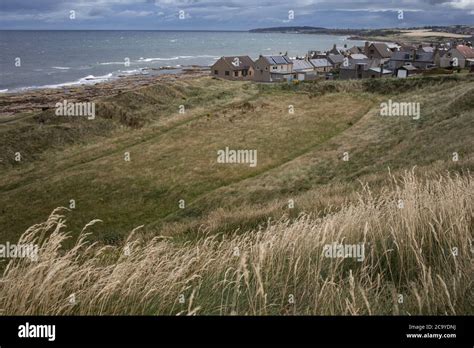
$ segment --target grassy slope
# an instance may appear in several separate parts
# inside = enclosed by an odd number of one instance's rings
[[[441,171],[445,169],[472,169],[472,119],[474,82],[471,76],[459,77],[438,77],[401,81],[329,82],[296,86],[262,86],[246,83],[232,83],[205,78],[148,87],[99,101],[99,118],[93,121],[56,119],[46,112],[6,124],[0,130],[1,151],[11,161],[3,164],[0,182],[0,242],[16,240],[27,227],[42,220],[57,206],[67,206],[70,199],[76,199],[71,228],[76,231],[93,218],[101,218],[105,224],[95,226],[94,238],[110,243],[120,240],[134,227],[145,224],[150,233],[155,234],[158,228],[163,233],[195,232],[202,224],[211,230],[222,232],[255,227],[272,215],[277,218],[283,214],[297,215],[301,211],[319,211],[354,197],[355,178],[363,178],[376,183],[382,181],[388,166],[394,170],[420,166]],[[382,118],[377,115],[379,103],[390,98],[396,101],[420,101],[422,105],[422,120],[415,121],[405,118]],[[239,149],[258,149],[258,166],[254,169],[244,165],[217,165],[215,151],[227,147]],[[25,159],[19,164],[11,163],[12,153],[21,151]],[[296,209],[288,211],[284,205],[289,198],[296,200]],[[461,160],[455,163],[450,160],[453,151],[460,152]],[[180,103],[187,107],[186,115],[177,114]],[[343,151],[350,152],[350,162],[341,161]],[[180,199],[185,199],[187,208],[182,210],[177,207]],[[131,153],[131,163],[123,160],[125,150]],[[288,105],[294,105],[295,114],[288,114]],[[38,126],[39,118],[45,121],[43,126]]]
[[[279,315],[297,314],[316,315],[433,315],[471,315],[474,310],[472,248],[473,185],[472,176],[444,175],[431,179],[410,173],[392,178],[382,195],[374,195],[368,187],[360,191],[358,202],[343,205],[339,211],[317,219],[304,214],[293,220],[281,219],[257,230],[218,238],[214,235],[180,246],[166,238],[158,237],[145,242],[140,231],[132,231],[124,246],[93,246],[89,240],[97,224],[89,223],[73,247],[64,252],[62,245],[69,237],[61,209],[56,209],[46,222],[32,228],[22,236],[20,243],[39,244],[38,259],[32,262],[27,258],[12,259],[0,280],[0,315],[118,315],[137,314],[160,315],[168,314]],[[330,243],[362,244],[365,251],[355,258],[327,257],[324,248]],[[400,199],[405,203],[402,209],[399,205]],[[73,294],[75,303],[69,302]]]

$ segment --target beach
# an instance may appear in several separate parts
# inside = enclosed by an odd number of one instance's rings
[[[32,89],[10,93],[4,93],[0,94],[0,124],[14,121],[19,118],[23,117],[23,113],[42,111],[53,108],[58,101],[66,99],[70,101],[91,101],[98,98],[116,95],[142,87],[149,86],[160,82],[173,81],[185,79],[196,78],[209,75],[209,70],[205,67],[190,67],[182,69],[178,72],[173,72],[156,75],[146,75],[142,74],[120,77],[113,80],[104,81],[93,84],[85,84],[74,86],[51,88],[46,88]]]

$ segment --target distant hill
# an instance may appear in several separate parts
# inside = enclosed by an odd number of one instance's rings
[[[330,29],[321,27],[301,26],[290,26],[288,27],[281,27],[261,28],[249,30],[249,32],[256,33],[272,33],[276,32],[281,33],[293,33],[314,34],[351,34],[355,35],[367,31],[363,29]]]
[[[330,29],[321,27],[303,26],[274,27],[268,28],[260,28],[249,30],[252,33],[286,33],[309,34],[345,35],[353,39],[366,40],[364,39],[385,40],[394,40],[402,38],[406,39],[404,33],[408,30],[429,30],[436,32],[474,36],[474,27],[466,25],[456,25],[454,26],[427,26],[423,27],[401,28],[379,29]]]
[[[307,34],[316,34],[339,35],[343,35],[348,36],[352,39],[362,39],[372,37],[387,37],[391,35],[399,34],[401,32],[397,29],[331,29],[319,27],[303,26],[292,26],[290,27],[283,27],[261,28],[249,30],[249,32],[254,33],[284,33]]]

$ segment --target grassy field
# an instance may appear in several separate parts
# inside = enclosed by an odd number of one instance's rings
[[[0,305],[5,314],[126,313],[155,314],[418,314],[473,314],[472,279],[472,198],[473,142],[474,78],[468,74],[396,80],[326,81],[293,85],[264,85],[199,78],[163,83],[95,101],[98,106],[98,118],[91,120],[54,117],[52,111],[24,115],[1,126],[0,231],[0,243],[16,242],[26,229],[45,220],[56,207],[68,207],[73,198],[77,207],[52,214],[48,224],[34,226],[22,239],[41,242],[42,262],[12,261],[0,284]],[[328,260],[320,257],[324,243],[346,240],[371,245],[362,263],[344,259]],[[216,163],[218,149],[257,149],[259,165]],[[380,102],[420,102],[421,118],[380,116]],[[87,228],[91,234],[76,242],[84,225],[95,219],[103,221]],[[77,306],[69,306],[66,298],[73,293],[81,300]],[[394,299],[400,294],[407,296],[402,307]],[[122,256],[123,246],[131,246],[132,255]],[[22,162],[14,162],[15,151],[22,154]],[[396,202],[403,198],[405,209],[397,209]],[[449,256],[455,246],[461,256]],[[186,300],[184,305],[177,300],[183,293]],[[180,105],[185,105],[185,114],[179,114]],[[85,251],[85,243],[97,243]],[[296,299],[294,305],[288,302],[289,295]],[[143,225],[130,237],[130,230]],[[125,152],[130,154],[130,161],[124,161]]]

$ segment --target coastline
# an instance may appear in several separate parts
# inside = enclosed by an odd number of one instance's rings
[[[209,67],[197,66],[190,66],[177,69],[158,69],[163,73],[155,74],[138,74],[123,76],[108,80],[104,80],[94,83],[80,84],[50,88],[34,88],[16,91],[0,93],[0,123],[9,121],[8,118],[13,117],[17,114],[27,112],[33,112],[45,110],[52,108],[59,100],[66,99],[72,101],[90,101],[97,98],[111,96],[150,85],[155,83],[176,80],[195,78],[209,75]]]

